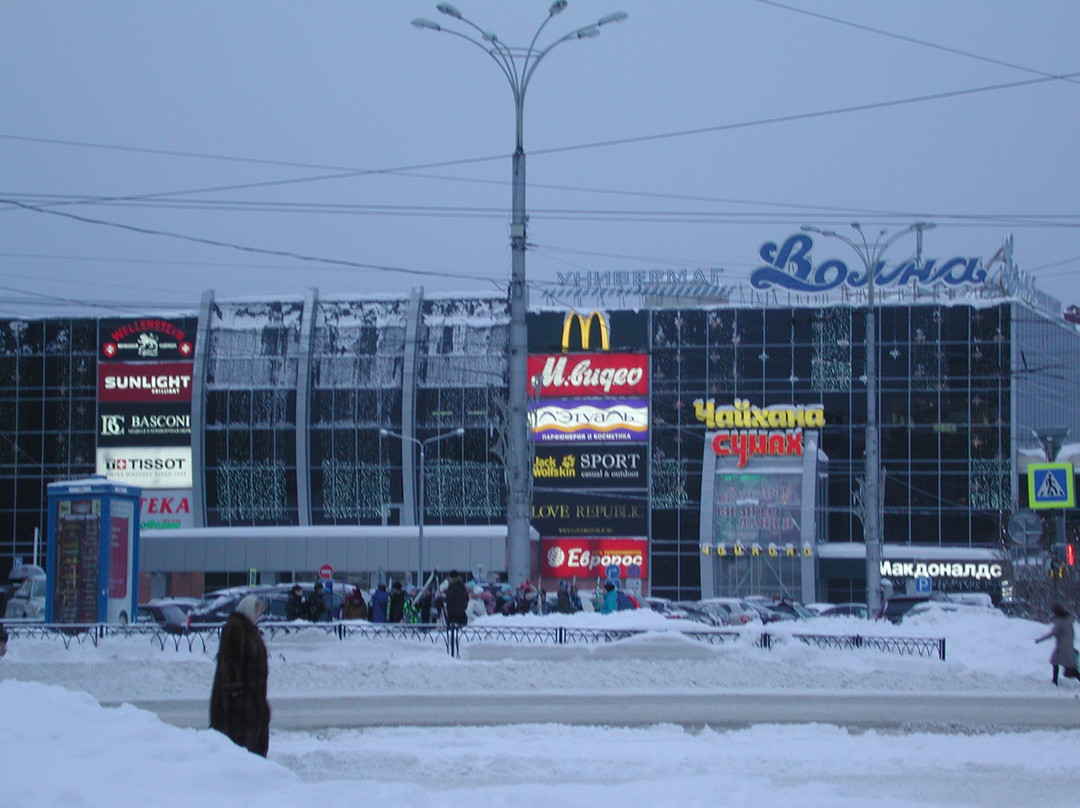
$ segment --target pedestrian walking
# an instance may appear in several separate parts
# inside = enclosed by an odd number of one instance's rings
[[[1034,641],[1038,643],[1051,638],[1055,639],[1055,646],[1050,658],[1050,663],[1052,667],[1052,684],[1058,685],[1059,667],[1063,668],[1065,676],[1080,680],[1080,671],[1078,671],[1077,653],[1074,644],[1074,632],[1072,616],[1062,604],[1054,604],[1051,611],[1053,616],[1050,631]]]
[[[210,727],[226,735],[237,744],[256,754],[266,757],[269,739],[270,708],[267,699],[268,660],[266,648],[256,624],[265,609],[266,603],[254,595],[249,595],[241,600],[222,628],[210,703]]]

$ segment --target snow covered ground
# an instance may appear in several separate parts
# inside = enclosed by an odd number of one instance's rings
[[[641,729],[547,725],[432,728],[400,727],[292,732],[272,728],[269,761],[252,756],[215,732],[172,727],[129,704],[106,709],[98,701],[208,698],[216,648],[159,647],[144,638],[107,638],[66,648],[57,640],[13,640],[0,665],[0,779],[6,795],[19,794],[18,806],[251,806],[306,802],[408,803],[411,808],[461,802],[470,806],[504,806],[521,800],[538,807],[595,804],[637,806],[829,806],[1076,806],[1080,800],[1080,731],[929,733],[856,732],[825,725],[766,725],[737,730],[689,729],[666,724]],[[1058,689],[1049,684],[1051,644],[1033,645],[1046,626],[979,610],[915,617],[901,626],[829,617],[775,628],[772,650],[754,647],[755,627],[747,630],[744,642],[713,647],[653,634],[620,643],[589,647],[463,646],[462,659],[451,659],[443,647],[356,639],[343,641],[310,630],[270,641],[270,696],[353,695],[377,689],[395,693],[552,692],[568,689],[639,692],[663,689],[717,693],[812,690],[1046,695],[1075,710],[1080,683],[1066,679]],[[947,638],[947,660],[911,658],[870,651],[822,650],[783,638],[789,631]],[[674,624],[650,613],[487,620],[667,630]]]

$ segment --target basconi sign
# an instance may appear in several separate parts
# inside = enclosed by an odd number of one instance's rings
[[[781,245],[771,242],[764,243],[759,250],[759,257],[766,263],[751,272],[750,281],[752,288],[762,290],[781,288],[797,292],[814,293],[828,292],[841,286],[857,288],[866,287],[869,279],[865,270],[851,270],[843,260],[831,259],[815,266],[810,255],[814,242],[809,235],[801,233],[789,236]],[[985,283],[987,273],[979,257],[958,257],[946,260],[930,259],[921,261],[907,260],[887,270],[884,261],[879,261],[873,269],[874,285],[878,287],[903,286],[912,283],[924,286],[943,284],[950,286],[971,286]]]

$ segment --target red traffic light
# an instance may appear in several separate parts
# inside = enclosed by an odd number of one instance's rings
[[[1076,558],[1076,550],[1074,544],[1068,544],[1066,547],[1066,564],[1069,566],[1075,566]]]

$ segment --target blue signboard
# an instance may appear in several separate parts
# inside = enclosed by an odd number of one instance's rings
[[[1033,509],[1066,508],[1075,507],[1075,491],[1073,467],[1071,463],[1040,463],[1028,465],[1028,485],[1029,507]]]

